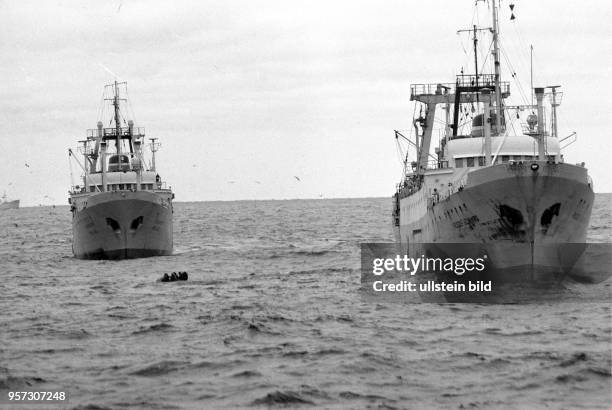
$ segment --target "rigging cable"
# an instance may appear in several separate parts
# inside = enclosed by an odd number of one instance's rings
[[[489,48],[486,54],[483,54],[481,51],[481,57],[483,60],[481,68],[479,72],[482,73],[484,73],[485,66],[486,64],[489,60],[489,56],[491,55],[491,51],[493,46],[493,41],[491,41]]]
[[[406,152],[406,154],[404,162],[404,168],[406,168],[408,163],[409,157],[409,147],[408,145]],[[412,125],[409,129],[409,133],[408,137],[410,141],[413,135],[413,124],[410,125]],[[413,115],[412,117],[414,122],[416,111],[416,101],[413,105]],[[418,139],[418,135],[415,135],[415,141]],[[422,111],[421,111],[420,116],[422,115]],[[418,151],[417,153],[417,158],[418,156]],[[421,110],[422,110],[422,106],[421,105]]]
[[[515,70],[510,61],[504,48],[500,45],[500,49],[501,53],[504,58],[506,63],[512,74],[511,75],[514,80],[515,81],[520,94],[523,101],[525,105],[529,105],[529,100],[527,97],[521,82]]]
[[[524,51],[515,53],[518,55],[520,64],[524,66],[521,69],[521,73],[526,71],[525,67],[529,68],[529,72],[532,72],[532,63],[533,49],[532,44],[528,46],[522,34],[522,30],[520,29],[519,24],[516,19],[511,21],[514,23],[512,25],[515,32],[515,38],[517,38],[519,43],[517,48],[520,50],[530,50],[531,56],[528,58],[525,56]],[[533,91],[530,85],[530,99],[533,103]]]
[[[129,113],[134,122],[134,124],[138,124],[137,119],[136,121],[135,111],[131,103],[131,99],[129,95],[127,84],[125,85],[126,97],[128,104],[127,104],[129,108]]]
[[[104,87],[102,94],[100,103],[98,107],[98,110],[97,117],[99,121],[102,120],[102,117],[104,113],[105,99],[105,89]]]
[[[398,156],[398,160],[403,164],[403,158],[404,156],[402,152],[401,145],[398,137],[396,132],[396,152]]]
[[[406,178],[408,168],[409,156],[410,149],[409,148],[410,144],[408,144],[404,161],[403,162],[403,171],[402,180]],[[413,126],[411,126],[410,128],[409,126],[408,136],[409,142],[412,137],[413,133]],[[417,105],[415,102],[413,105],[413,117],[412,115],[413,121],[414,121],[416,113],[416,109]],[[415,141],[418,137],[418,135],[415,135]],[[417,161],[418,159],[418,151],[417,153]],[[422,111],[422,106],[421,109]]]

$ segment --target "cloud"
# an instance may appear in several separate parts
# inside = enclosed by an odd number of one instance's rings
[[[468,41],[455,34],[457,29],[468,27],[472,17],[471,3],[436,1],[188,1],[172,2],[123,0],[109,1],[0,2],[0,75],[3,79],[3,97],[0,101],[0,138],[4,151],[57,173],[46,194],[55,198],[65,197],[70,173],[57,165],[66,163],[66,147],[74,146],[97,121],[103,85],[115,79],[111,72],[129,83],[129,97],[138,125],[146,127],[148,135],[162,138],[159,165],[182,199],[195,200],[303,196],[366,196],[391,194],[401,166],[397,161],[393,129],[410,127],[412,107],[409,97],[409,83],[452,82],[457,71],[472,64]],[[610,6],[605,1],[597,7],[572,7],[571,20],[565,11],[571,3],[518,1],[516,27],[503,20],[504,46],[517,71],[524,73],[529,66],[525,38],[536,44],[537,78],[563,83],[566,94],[561,111],[561,123],[571,130],[589,129],[589,139],[604,147],[605,115],[593,116],[584,106],[592,91],[606,96],[612,82],[602,53],[610,48]],[[605,161],[597,160],[590,168],[595,181],[606,180]],[[0,165],[1,173],[19,173],[4,153]],[[16,196],[36,204],[27,185]],[[588,162],[590,155],[576,144],[570,150]],[[291,176],[298,174],[304,183],[297,192]],[[260,180],[261,184],[239,185],[241,180]],[[479,16],[483,26],[488,19],[485,9]],[[519,29],[524,41],[511,40]],[[230,179],[237,180],[231,189],[223,181]]]

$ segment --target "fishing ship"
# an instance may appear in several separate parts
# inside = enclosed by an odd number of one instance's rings
[[[78,154],[69,149],[69,155],[78,165],[83,173],[80,183],[71,187],[69,201],[72,218],[73,239],[72,248],[75,257],[82,259],[120,259],[146,257],[173,254],[173,193],[171,187],[167,187],[156,168],[155,154],[160,145],[155,138],[149,138],[149,144],[145,140],[145,128],[135,127],[133,119],[126,120],[121,102],[126,102],[127,98],[121,98],[120,90],[127,94],[127,83],[116,81],[104,88],[102,113],[109,101],[112,107],[108,128],[102,121],[98,121],[97,128],[87,130],[86,139],[80,141]]]
[[[393,200],[393,224],[396,243],[403,252],[411,252],[411,245],[419,244],[418,250],[432,256],[473,257],[486,255],[488,262],[487,274],[501,280],[558,281],[569,273],[584,249],[594,198],[593,184],[584,163],[572,164],[564,162],[563,148],[576,141],[576,133],[563,137],[558,134],[557,110],[561,103],[562,93],[559,86],[531,87],[531,100],[524,98],[523,104],[513,105],[509,102],[510,82],[501,79],[499,26],[497,1],[490,2],[491,27],[482,28],[475,26],[468,31],[474,46],[474,72],[469,74],[461,71],[451,83],[411,84],[410,100],[416,102],[411,132],[395,131],[396,140],[407,142],[402,181],[397,185]],[[488,73],[479,72],[478,38],[491,35],[490,53],[487,59],[493,66]],[[432,142],[437,136],[438,144],[431,153]]]
[[[0,200],[0,210],[17,209],[19,208],[20,200],[9,200],[7,196],[5,191],[4,193]]]

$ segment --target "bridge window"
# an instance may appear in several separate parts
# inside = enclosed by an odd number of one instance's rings
[[[474,167],[474,157],[470,157],[466,158],[467,160],[467,167]]]
[[[506,163],[510,161],[509,160],[510,156],[508,155],[502,155],[502,158],[501,156],[502,163]]]
[[[464,166],[463,162],[463,158],[456,158],[455,161],[455,167],[458,168],[462,168]]]
[[[485,164],[484,157],[480,156],[478,158],[478,165],[480,166],[484,166]]]

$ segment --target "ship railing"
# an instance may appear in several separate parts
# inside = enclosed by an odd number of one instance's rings
[[[448,188],[441,192],[436,189],[430,192],[428,200],[428,208],[432,208],[438,203],[449,199],[454,193],[463,191],[465,186],[463,181],[458,184],[454,184],[450,182],[448,184]]]
[[[172,189],[164,182],[142,182],[141,185],[141,190],[146,191],[169,191]],[[136,183],[115,183],[113,184],[107,184],[108,191],[136,191]]]
[[[433,83],[429,84],[411,84],[411,96],[424,95],[433,95],[450,94],[454,93],[455,88],[455,84],[451,83]]]
[[[486,88],[490,88],[492,91],[495,90],[495,76],[490,74],[478,75],[478,82],[475,75],[457,75],[457,83],[440,83],[418,84],[411,84],[411,97],[413,98],[420,95],[434,95],[455,94],[457,86],[464,88],[471,88],[478,87],[478,89]],[[502,95],[506,96],[510,95],[510,82],[500,82],[500,90]]]
[[[484,87],[494,87],[495,83],[495,74],[480,74],[477,76],[473,74],[460,74],[456,76],[457,81],[457,85],[461,87],[472,87],[477,85]]]
[[[69,193],[70,195],[74,195],[84,193],[88,192],[87,191],[85,186],[77,185],[72,185],[70,188]]]
[[[421,167],[422,170],[428,170],[445,169],[450,167],[449,165],[449,161],[447,160],[434,160],[436,159],[427,161],[424,167]],[[416,169],[418,163],[414,162],[413,165],[413,169]]]
[[[461,74],[457,76],[457,86],[465,88],[479,87],[480,89],[484,88],[488,88],[494,91],[495,89],[495,74],[480,74],[477,76],[473,74]],[[510,83],[505,81],[499,83],[500,87],[500,90],[503,95],[510,95]]]
[[[117,137],[117,128],[103,128],[103,136],[105,139]],[[145,136],[145,127],[133,127],[131,135],[136,138]],[[98,129],[87,129],[87,139],[94,139],[98,137]],[[119,136],[124,137],[130,137],[130,127],[122,127],[119,132]]]
[[[416,182],[409,182],[404,184],[400,184],[397,188],[397,194],[400,199],[410,196],[414,194],[420,190],[421,186],[421,184]]]
[[[137,189],[136,183],[110,183],[106,185],[106,192],[119,192],[124,191],[135,192]],[[103,185],[99,184],[98,185],[88,187],[80,185],[74,185],[70,187],[69,194],[73,195],[96,192],[102,192]],[[165,183],[167,182],[158,182],[154,183],[148,182],[142,182],[141,185],[140,190],[145,191],[170,191],[173,189]]]

